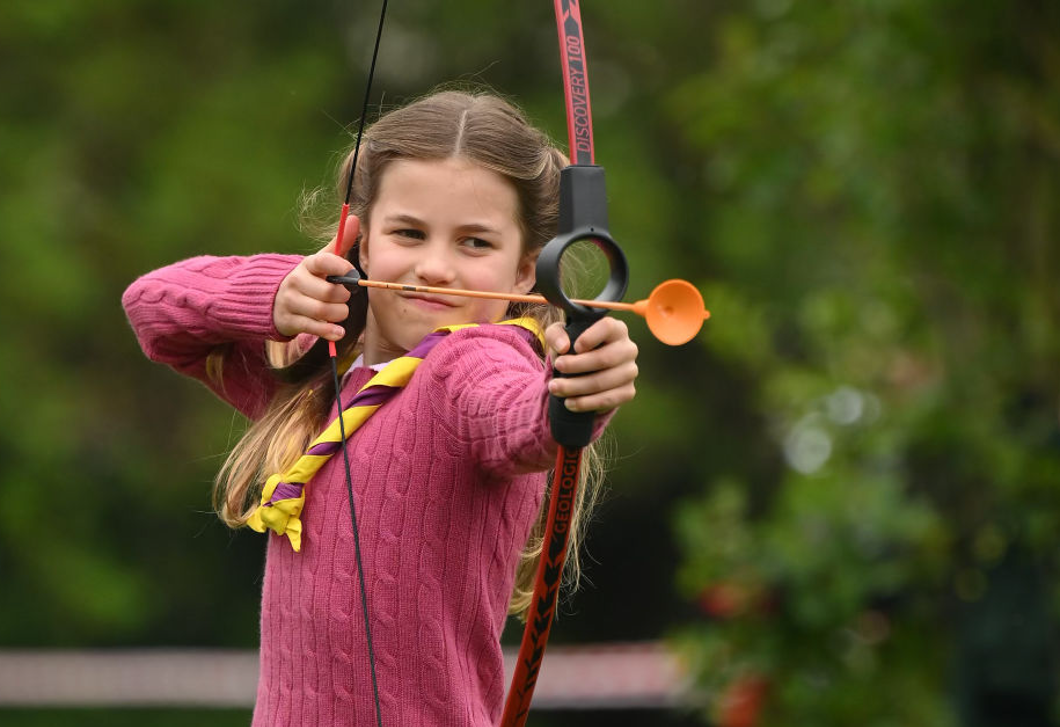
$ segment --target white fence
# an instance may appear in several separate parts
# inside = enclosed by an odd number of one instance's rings
[[[258,660],[256,652],[195,649],[79,650],[0,650],[0,707],[59,707],[157,706],[162,707],[248,707],[253,704],[257,679]],[[688,693],[688,677],[676,657],[657,642],[584,646],[553,646],[547,651],[535,692],[534,709],[598,709],[667,708],[683,703]],[[515,652],[505,654],[506,674],[512,674]]]

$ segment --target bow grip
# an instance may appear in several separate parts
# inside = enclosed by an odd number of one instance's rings
[[[574,244],[580,241],[589,241],[595,244],[607,259],[610,268],[607,282],[595,300],[619,301],[625,293],[628,281],[628,264],[622,251],[608,231],[606,191],[603,168],[595,165],[570,165],[560,172],[558,235],[542,249],[536,264],[537,287],[549,302],[565,311],[567,319],[566,332],[570,341],[570,353],[581,333],[606,314],[606,310],[574,303],[564,291],[560,273],[562,255]],[[562,398],[551,395],[549,403],[549,417],[552,436],[560,444],[567,448],[583,447],[591,441],[596,412],[573,412],[567,409]],[[553,377],[566,376],[553,369]]]
[[[575,412],[566,408],[564,398],[552,394],[549,398],[549,420],[552,435],[556,442],[568,448],[584,447],[591,442],[596,412]],[[594,317],[573,316],[568,318],[565,330],[570,340],[569,352],[573,354],[575,340],[597,320],[603,317],[602,313]],[[553,368],[553,378],[565,378],[568,376]]]

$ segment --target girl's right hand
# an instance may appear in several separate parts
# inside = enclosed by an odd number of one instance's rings
[[[359,232],[359,219],[355,216],[349,215],[342,240],[335,239],[319,252],[305,257],[282,281],[274,298],[273,319],[276,330],[283,336],[291,338],[304,332],[334,341],[340,340],[346,333],[339,324],[349,316],[347,302],[352,294],[344,286],[326,282],[328,275],[346,275],[354,266],[344,257],[356,240]]]

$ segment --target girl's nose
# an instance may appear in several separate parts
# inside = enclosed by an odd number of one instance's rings
[[[427,245],[422,248],[422,254],[417,261],[414,270],[415,274],[424,284],[433,285],[439,285],[451,283],[455,277],[455,273],[449,253],[443,245]]]

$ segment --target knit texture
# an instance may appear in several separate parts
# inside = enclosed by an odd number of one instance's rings
[[[360,533],[384,725],[492,726],[499,720],[505,689],[500,641],[520,553],[542,504],[547,471],[557,451],[547,429],[547,370],[523,335],[504,325],[458,330],[436,346],[407,385],[347,440]],[[342,456],[335,456],[309,481],[302,519],[306,539],[297,554],[280,536],[269,534],[261,617],[261,667],[254,727],[376,724]],[[146,275],[131,286],[122,299],[144,351],[151,358],[203,381],[205,356],[219,344],[230,343],[224,386],[210,388],[250,417],[259,414],[274,389],[263,363],[262,341],[279,337],[271,325],[274,291],[300,257],[267,255],[248,258],[196,258]],[[358,367],[343,382],[343,397],[349,399],[374,372]],[[607,419],[599,417],[597,435]]]
[[[285,340],[276,330],[272,318],[272,305],[280,283],[303,258],[295,255],[268,254],[251,257],[196,257],[155,271],[139,278],[124,293],[122,303],[144,352],[151,360],[167,364],[179,372],[202,381],[219,396],[251,419],[260,415],[276,389],[276,382],[266,371],[264,339]],[[225,351],[222,382],[208,381],[206,374],[206,358],[215,351]]]

